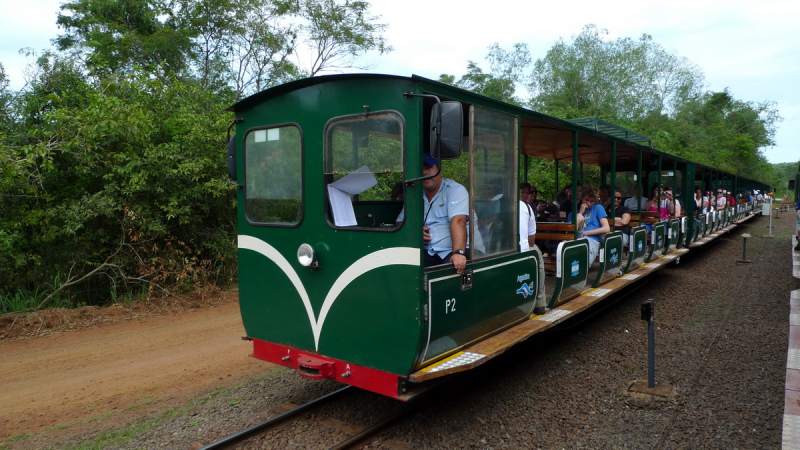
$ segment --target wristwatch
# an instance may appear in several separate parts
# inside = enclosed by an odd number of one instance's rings
[[[465,251],[461,249],[457,249],[459,250],[455,250],[454,253],[464,256],[465,255]]]

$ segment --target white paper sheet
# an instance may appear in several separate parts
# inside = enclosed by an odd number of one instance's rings
[[[356,219],[350,196],[358,194],[376,185],[377,181],[369,168],[365,165],[337,181],[328,185],[329,198],[336,226],[353,226],[357,225]]]
[[[348,193],[338,189],[331,183],[328,187],[329,198],[333,214],[334,220],[336,226],[355,226],[357,223],[350,197]]]
[[[365,165],[330,185],[349,194],[358,194],[376,185],[377,181],[369,168]]]

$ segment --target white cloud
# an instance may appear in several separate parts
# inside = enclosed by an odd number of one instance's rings
[[[759,102],[769,100],[778,102],[784,121],[779,124],[776,147],[764,151],[771,162],[797,161],[800,157],[800,92],[794,79],[800,70],[800,43],[795,22],[800,15],[800,2],[793,0],[767,0],[759,2],[740,0],[678,0],[667,3],[630,0],[603,2],[585,0],[569,2],[521,2],[517,0],[494,0],[481,9],[465,2],[422,0],[372,0],[372,12],[382,16],[382,22],[390,24],[385,35],[395,51],[383,57],[373,57],[374,72],[402,75],[416,74],[435,79],[444,72],[458,76],[465,73],[468,59],[484,65],[489,46],[496,41],[505,49],[518,42],[527,43],[534,59],[543,57],[548,49],[560,38],[569,39],[590,22],[609,30],[609,38],[629,37],[636,40],[645,32],[666,49],[688,58],[703,70],[709,89],[718,91],[728,87],[737,99]],[[37,51],[50,46],[50,40],[60,34],[55,22],[62,0],[0,0],[0,59],[12,81],[12,89],[21,87],[23,66],[30,61],[17,55],[19,48],[30,47]]]

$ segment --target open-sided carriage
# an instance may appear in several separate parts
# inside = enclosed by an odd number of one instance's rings
[[[568,314],[586,307],[636,278],[623,278],[662,257],[675,258],[679,247],[686,247],[733,218],[733,212],[696,217],[689,197],[696,183],[750,188],[759,186],[661,153],[637,138],[641,135],[601,121],[567,122],[423,78],[380,75],[341,75],[306,79],[269,89],[234,104],[235,132],[228,149],[229,176],[238,186],[239,272],[240,306],[247,337],[253,341],[255,357],[296,369],[301,375],[315,379],[330,378],[399,399],[408,399],[437,378],[474,367],[529,336],[551,327]],[[647,234],[644,214],[638,211],[628,247],[624,247],[621,230],[603,236],[599,261],[590,267],[586,245],[572,223],[542,223],[537,234],[559,243],[544,262],[536,252],[520,252],[518,183],[528,175],[528,157],[571,162],[574,183],[583,164],[599,166],[613,189],[619,173],[644,174],[635,178],[640,188],[671,173],[678,192],[684,192],[685,217],[651,224],[652,232]],[[430,152],[443,159],[443,173],[468,188],[470,203],[468,230],[470,254],[465,272],[457,275],[450,264],[424,268],[421,231],[427,214],[442,214],[438,204],[424,211],[421,179],[423,152]],[[550,308],[556,308],[544,316],[533,315],[535,292],[544,282]],[[541,266],[551,269],[543,280],[538,274]],[[395,226],[401,210],[405,221]]]

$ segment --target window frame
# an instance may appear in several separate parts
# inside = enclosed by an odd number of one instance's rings
[[[322,182],[323,214],[325,220],[331,229],[338,230],[347,230],[368,231],[388,233],[397,232],[405,225],[389,227],[337,226],[334,222],[327,190],[328,183],[325,179],[326,175],[325,171],[327,166],[329,155],[328,151],[330,147],[328,139],[328,132],[331,126],[336,122],[351,118],[360,118],[389,113],[399,118],[401,129],[401,161],[403,168],[402,175],[403,183],[406,179],[408,169],[407,158],[407,143],[408,139],[407,124],[404,115],[398,111],[393,109],[386,109],[384,110],[370,111],[366,113],[349,114],[333,117],[326,122],[322,134],[322,169],[323,184]],[[376,203],[383,203],[394,202],[391,200],[373,201]],[[400,210],[405,208],[407,204],[405,196]]]
[[[515,182],[516,189],[512,190],[513,194],[512,209],[515,213],[512,220],[513,240],[514,244],[509,249],[493,253],[487,253],[477,256],[473,254],[471,259],[475,262],[479,262],[515,254],[518,252],[519,218],[520,211],[519,206],[519,156],[520,116],[483,105],[471,104],[468,111],[469,138],[467,147],[469,155],[469,185],[468,190],[470,197],[470,211],[473,217],[477,217],[475,191],[477,178],[475,157],[475,113],[476,107],[509,117],[513,123],[513,133],[511,137],[511,145],[514,158],[512,171]],[[477,221],[470,220],[469,239],[470,248],[474,248],[474,234],[479,232]],[[488,246],[490,242],[481,235],[484,246]]]
[[[285,122],[281,123],[254,127],[248,129],[243,133],[242,144],[242,153],[243,197],[243,209],[245,218],[249,225],[265,227],[288,228],[296,228],[302,225],[306,216],[305,209],[305,137],[303,129],[298,122]],[[247,183],[248,179],[247,162],[247,136],[251,133],[255,131],[289,127],[296,127],[300,134],[300,170],[301,180],[300,216],[298,222],[289,224],[285,223],[263,222],[253,220],[248,213],[247,202]]]

